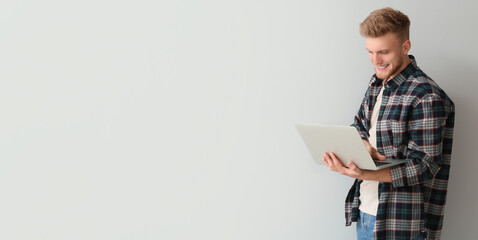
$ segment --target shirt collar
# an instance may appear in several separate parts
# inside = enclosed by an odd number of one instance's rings
[[[387,82],[385,87],[393,89],[397,87],[412,75],[415,71],[419,69],[416,62],[415,58],[413,55],[409,55],[411,62],[396,76]],[[383,81],[382,79],[377,78],[376,74],[374,74],[372,82],[371,81],[372,86],[381,86]]]

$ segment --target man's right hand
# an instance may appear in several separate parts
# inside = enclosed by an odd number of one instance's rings
[[[379,160],[385,160],[386,158],[385,156],[380,154],[376,149],[371,146],[371,145],[367,140],[363,139],[362,139],[368,151],[372,158],[372,159]]]

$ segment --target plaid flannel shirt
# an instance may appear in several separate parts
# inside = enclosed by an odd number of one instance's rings
[[[377,151],[388,158],[397,159],[407,159],[406,163],[391,168],[392,183],[379,182],[379,203],[374,232],[374,239],[412,239],[422,232],[427,233],[427,239],[440,239],[446,198],[451,156],[454,121],[454,103],[437,84],[419,69],[413,56],[409,56],[412,61],[400,74],[386,82],[377,124]],[[371,80],[362,103],[352,125],[356,128],[363,139],[368,139],[369,123],[374,104],[382,86],[382,81],[374,75]],[[359,216],[359,191],[361,180],[356,180],[347,195],[345,207],[346,225],[350,226],[352,222],[356,222]]]

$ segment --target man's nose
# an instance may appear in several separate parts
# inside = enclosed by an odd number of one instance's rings
[[[373,64],[380,64],[381,62],[381,58],[377,55],[379,54],[371,54],[371,59]]]

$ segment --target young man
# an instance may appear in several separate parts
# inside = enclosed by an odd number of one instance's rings
[[[454,121],[454,103],[437,84],[418,68],[415,58],[408,54],[411,46],[409,38],[409,28],[410,22],[407,16],[401,12],[390,8],[373,11],[360,25],[360,34],[366,38],[366,48],[375,71],[353,124],[357,129],[373,158],[382,160],[386,158],[399,159],[407,159],[406,163],[377,171],[361,170],[352,163],[345,167],[333,153],[324,153],[324,161],[331,170],[356,179],[346,198],[346,225],[350,226],[352,222],[357,222],[357,239],[439,239],[442,227],[450,164]]]

